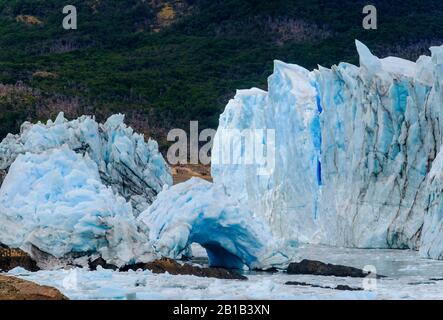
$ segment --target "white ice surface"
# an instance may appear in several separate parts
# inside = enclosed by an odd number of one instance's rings
[[[341,284],[353,287],[363,287],[363,279],[314,276],[305,275],[267,274],[247,274],[248,281],[232,280],[223,280],[190,276],[176,276],[165,274],[153,274],[147,271],[120,273],[107,270],[89,271],[81,269],[52,271],[42,271],[31,273],[21,269],[12,270],[9,274],[44,285],[55,286],[71,299],[146,299],[150,300],[167,299],[203,299],[207,300],[230,299],[383,299],[443,299],[443,262],[421,259],[415,251],[343,249],[324,247],[302,247],[299,253],[302,258],[319,259],[325,262],[344,264],[362,268],[366,265],[374,265],[379,273],[389,277],[377,280],[377,289],[363,291],[341,291],[329,289],[284,285],[288,281],[298,281],[317,285],[334,287]]]

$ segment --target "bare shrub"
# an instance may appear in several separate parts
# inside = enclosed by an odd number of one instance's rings
[[[303,20],[289,17],[255,16],[239,21],[235,24],[227,23],[223,23],[216,27],[215,31],[217,35],[229,35],[234,36],[242,31],[243,32],[247,31],[270,35],[276,44],[281,45],[287,42],[302,42],[307,40],[316,41],[326,39],[332,36],[334,34],[324,26],[319,26],[313,23],[309,23]]]

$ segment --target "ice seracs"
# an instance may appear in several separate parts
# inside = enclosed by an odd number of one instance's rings
[[[34,247],[56,258],[74,260],[79,257],[96,255],[117,266],[141,260],[149,260],[152,256],[152,250],[149,246],[146,235],[138,231],[137,224],[130,204],[122,197],[114,193],[112,189],[101,182],[96,163],[86,155],[77,154],[65,145],[59,148],[52,149],[36,154],[30,153],[20,154],[10,167],[0,191],[0,242],[11,247],[22,248],[31,253]]]
[[[443,151],[442,149],[435,160],[427,182],[427,189],[429,193],[429,206],[425,219],[422,234],[420,252],[422,256],[437,259],[443,259],[443,228],[442,230],[443,222]]]
[[[269,223],[276,236],[286,236],[286,238],[308,241],[314,236],[317,229],[315,217],[318,213],[318,190],[321,183],[318,173],[320,169],[320,147],[321,143],[319,111],[321,107],[317,98],[317,90],[315,80],[308,70],[296,65],[286,64],[280,61],[275,61],[274,73],[269,79],[269,93],[258,89],[238,91],[234,99],[230,101],[221,117],[212,152],[212,175],[215,183],[224,185],[228,194],[242,200],[249,209]],[[229,129],[250,130],[270,129],[275,131],[275,164],[271,174],[257,174],[259,165],[239,165],[227,164],[221,159],[222,149],[231,142],[233,149],[241,149],[242,139],[227,141],[217,137]]]
[[[149,235],[150,242],[158,253],[165,257],[178,258],[193,243],[198,243],[206,249],[211,266],[231,268],[242,268],[246,266],[253,269],[262,269],[286,263],[288,258],[279,250],[279,244],[273,237],[267,224],[246,207],[239,203],[237,199],[226,195],[223,185],[217,185],[198,178],[194,178],[163,191],[149,208],[139,216],[139,220],[145,224],[145,228]]]
[[[0,171],[6,174],[0,189],[0,242],[11,247],[19,247],[32,254],[33,248],[57,258],[100,257],[117,266],[151,259],[153,249],[149,247],[147,236],[139,232],[136,219],[139,213],[147,208],[164,186],[173,184],[169,168],[158,150],[158,144],[152,140],[145,142],[144,137],[125,125],[123,115],[113,115],[103,124],[99,124],[92,117],[84,116],[68,122],[61,112],[55,121],[34,124],[26,123],[22,125],[20,134],[7,136],[0,144]]]
[[[20,135],[8,135],[0,144],[0,170],[7,170],[19,154],[27,152],[38,153],[55,148],[58,148],[65,144],[77,153],[88,154],[91,159],[96,162],[102,181],[126,199],[131,202],[136,214],[144,210],[153,200],[158,192],[162,190],[163,185],[172,185],[172,177],[169,169],[158,149],[156,141],[150,139],[146,144],[143,136],[135,132],[124,124],[124,116],[120,114],[111,116],[104,124],[97,123],[94,118],[86,116],[70,121],[65,120],[62,112],[53,123],[50,119],[46,124],[39,123],[35,124],[27,123],[22,124]]]
[[[224,164],[218,161],[211,167],[215,183],[224,185],[228,195],[237,197],[259,216],[268,221],[274,233],[289,240],[360,248],[426,248],[427,257],[442,258],[443,238],[437,235],[439,216],[443,215],[441,207],[441,185],[434,172],[441,170],[435,161],[443,143],[442,130],[443,95],[442,91],[443,63],[443,46],[431,48],[432,57],[421,56],[416,63],[395,57],[379,59],[361,42],[355,41],[360,58],[360,67],[343,62],[329,69],[321,67],[311,72],[301,67],[276,61],[273,74],[268,80],[268,93],[261,90],[239,91],[234,99],[230,101],[220,119],[219,131],[229,128],[274,129],[276,137],[275,170],[268,176],[257,175],[253,167]],[[216,158],[224,144],[215,142],[213,153]]]

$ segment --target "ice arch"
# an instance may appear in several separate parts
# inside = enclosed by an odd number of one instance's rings
[[[245,265],[252,269],[261,269],[284,263],[287,259],[277,248],[277,244],[273,239],[269,227],[250,211],[226,194],[223,187],[214,185],[201,179],[193,178],[186,182],[172,187],[161,192],[156,200],[139,218],[149,230],[149,238],[156,251],[165,256],[172,258],[177,258],[193,243],[198,243],[207,250],[210,266],[230,268],[243,268]]]

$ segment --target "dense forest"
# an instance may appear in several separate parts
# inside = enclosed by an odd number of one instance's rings
[[[200,128],[217,126],[219,114],[238,88],[260,87],[266,89],[266,79],[272,71],[274,58],[299,64],[313,69],[319,64],[329,66],[340,61],[358,63],[354,43],[356,38],[366,43],[379,56],[396,55],[415,60],[420,54],[429,54],[429,46],[443,44],[443,0],[372,0],[378,11],[378,30],[366,30],[362,28],[363,8],[369,1],[349,0],[223,0],[69,0],[0,0],[0,128],[0,139],[10,132],[17,132],[23,120],[44,120],[63,110],[69,119],[82,114],[94,114],[100,121],[113,112],[124,112],[130,125],[165,143],[165,133],[172,127],[187,127],[189,120],[200,120]],[[66,30],[62,29],[63,7],[68,4],[76,5],[78,12],[78,30]]]

